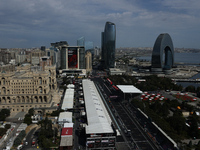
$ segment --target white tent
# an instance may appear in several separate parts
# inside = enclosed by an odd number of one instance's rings
[[[124,93],[144,93],[132,85],[117,85],[118,88]]]
[[[83,81],[83,88],[85,104],[87,116],[88,124],[86,127],[86,134],[106,133],[113,133],[113,130],[111,126],[111,119],[108,113],[100,96],[93,82],[89,80],[85,79]]]
[[[60,124],[68,122],[68,123],[72,123],[72,112],[62,112],[59,114],[58,123]]]
[[[142,93],[144,93],[132,85],[117,85],[117,86],[124,94],[124,100],[125,98],[125,94],[128,93],[132,94],[133,93],[140,93],[138,94]]]

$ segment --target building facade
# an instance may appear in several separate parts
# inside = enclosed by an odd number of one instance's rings
[[[154,45],[152,55],[151,64],[152,62],[151,71],[156,73],[163,72],[169,73],[171,72],[170,70],[174,64],[174,48],[172,40],[169,34],[167,33],[163,33],[165,34],[160,34],[157,38]],[[163,61],[163,55],[164,51],[165,53],[164,64]]]
[[[56,75],[56,67],[54,66],[46,66],[44,71],[37,70],[33,70],[30,68],[30,64],[25,66],[20,66],[18,67],[16,72],[14,72],[0,73],[0,109],[6,108],[11,110],[11,112],[18,112],[23,111],[27,112],[30,108],[44,108],[51,107],[52,103],[52,91],[56,90],[57,88]]]
[[[15,71],[15,65],[8,64],[6,65],[0,65],[0,73],[6,72],[4,73],[11,72]]]
[[[80,47],[79,50],[79,69],[85,69],[86,68],[85,55],[85,48],[84,47]]]
[[[112,68],[114,68],[115,60],[115,51],[116,35],[116,28],[115,24],[110,22],[106,22],[104,32],[102,34],[102,62],[105,69]]]
[[[41,65],[43,72],[45,70],[45,66],[51,66],[52,64],[51,57],[45,56],[44,57],[40,57],[40,67]]]
[[[16,63],[21,63],[25,62],[27,56],[24,54],[18,54],[16,57]]]
[[[7,64],[10,62],[11,58],[11,53],[10,53],[6,51],[0,51],[0,62],[4,62],[2,63]]]
[[[61,69],[85,69],[85,51],[84,47],[76,46],[63,46],[61,50]]]
[[[86,68],[87,73],[88,72],[92,70],[92,55],[90,51],[87,51],[85,56]]]
[[[31,52],[31,64],[34,65],[39,65],[40,60],[40,56],[41,57],[45,56],[45,52],[40,50],[41,49],[38,49]]]

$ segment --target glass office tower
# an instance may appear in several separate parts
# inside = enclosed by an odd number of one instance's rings
[[[78,39],[77,42],[77,46],[85,46],[85,39],[86,38],[82,37]]]
[[[94,45],[93,42],[89,41],[85,41],[85,51],[89,51],[88,50],[90,51],[94,49]]]
[[[115,24],[110,22],[106,22],[104,32],[102,34],[102,62],[104,62],[104,68],[106,69],[110,68],[114,68],[115,58],[115,49],[116,33],[116,28]]]

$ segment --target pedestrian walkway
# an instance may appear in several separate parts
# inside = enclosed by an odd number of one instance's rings
[[[182,140],[182,143],[189,144],[190,141],[192,141],[192,145],[194,145],[198,144],[198,143],[200,140],[200,139],[186,139]]]

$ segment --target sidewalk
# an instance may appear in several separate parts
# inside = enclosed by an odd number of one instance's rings
[[[200,140],[200,139],[194,139],[196,140],[192,139],[186,139],[181,141],[183,142],[181,143],[189,144],[190,141],[192,141],[192,145],[194,145],[198,144],[198,143]]]

